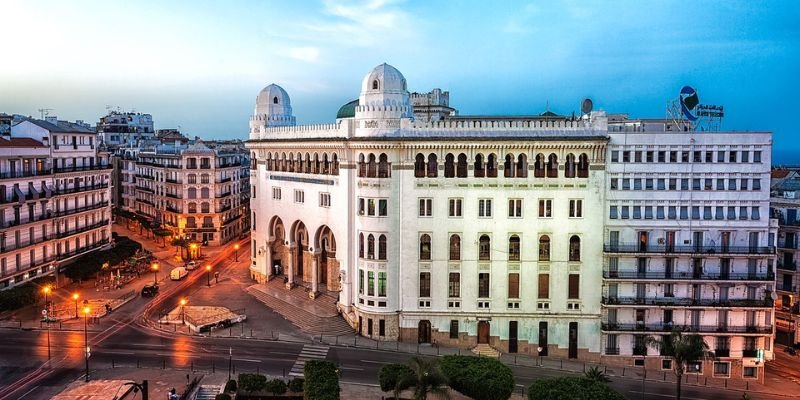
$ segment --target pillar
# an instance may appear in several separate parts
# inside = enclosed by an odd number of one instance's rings
[[[287,289],[291,289],[294,284],[294,246],[291,246],[287,254],[287,269],[286,273],[288,277],[288,280],[286,286]]]
[[[312,290],[308,296],[315,299],[318,292],[318,279],[319,281],[318,274],[318,255],[314,254],[311,265],[312,271]]]
[[[273,275],[273,267],[272,252],[270,243],[268,242],[266,246],[266,277],[268,277]]]

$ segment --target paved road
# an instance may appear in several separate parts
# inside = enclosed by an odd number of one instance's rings
[[[242,372],[257,372],[274,375],[288,375],[303,350],[304,343],[219,337],[210,338],[194,336],[176,335],[156,330],[142,320],[142,316],[148,309],[157,310],[176,303],[178,298],[197,291],[207,283],[202,273],[194,273],[189,280],[165,285],[160,297],[152,300],[139,298],[101,321],[100,325],[92,326],[89,338],[91,350],[90,371],[118,367],[161,368],[190,370],[226,374],[230,365],[232,374]],[[0,329],[0,355],[0,400],[22,399],[27,400],[48,399],[67,384],[84,376],[84,334],[81,323],[70,331],[51,330],[50,336],[52,360],[47,364],[47,332],[43,330]],[[380,367],[388,363],[405,363],[413,354],[348,347],[332,346],[324,356],[340,367],[343,381],[370,384],[377,384],[377,374]],[[638,379],[614,378],[611,385],[630,399],[673,399],[674,384],[648,381],[644,384]],[[518,390],[524,389],[537,379],[567,375],[572,373],[549,368],[511,366],[516,378]],[[708,400],[741,399],[741,392],[690,386],[684,386],[684,400]],[[752,398],[770,400],[786,397],[758,395]],[[246,245],[239,254],[249,254]]]

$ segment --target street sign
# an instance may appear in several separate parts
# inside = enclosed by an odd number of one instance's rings
[[[43,309],[41,313],[42,313],[43,316],[47,316],[48,312],[47,309]]]

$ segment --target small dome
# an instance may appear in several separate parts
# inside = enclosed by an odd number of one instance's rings
[[[259,106],[266,106],[266,107],[274,105],[285,106],[291,106],[289,95],[283,88],[275,84],[270,84],[261,90],[257,98],[256,105]]]
[[[355,99],[341,106],[337,113],[336,117],[337,119],[344,118],[351,118],[355,117],[355,107],[359,105],[359,100]]]
[[[365,76],[362,82],[362,93],[391,92],[403,92],[407,91],[406,84],[406,80],[402,74],[397,69],[390,65],[384,63],[374,68]]]

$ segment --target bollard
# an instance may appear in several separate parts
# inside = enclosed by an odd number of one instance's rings
[[[560,369],[563,369],[563,359],[561,359],[560,362]]]
[[[664,372],[663,375],[663,380],[666,381],[666,372]]]
[[[749,381],[746,381],[746,390],[749,391]]]
[[[212,374],[215,373],[215,364],[212,360]]]
[[[139,360],[137,357],[137,366],[135,367],[139,368]]]
[[[625,367],[623,367],[622,371],[622,375],[624,378],[625,374]]]
[[[166,360],[162,358],[162,369],[166,369]]]
[[[356,344],[357,337],[355,334],[354,337],[354,341],[353,345],[355,348]]]
[[[725,379],[724,382],[724,386],[727,390],[728,380],[729,379]]]
[[[517,356],[515,353],[514,360],[514,365],[517,365]]]
[[[233,367],[233,374],[236,374],[236,370],[235,367],[236,369],[235,362],[232,367]]]
[[[707,386],[708,379],[706,376],[704,379],[704,385]]]
[[[586,370],[586,365],[584,361],[583,366],[583,371],[585,374]]]
[[[229,327],[229,337],[232,337],[232,327]]]
[[[607,374],[607,366],[604,366],[604,374]]]
[[[253,337],[253,331],[251,327],[250,330],[250,337]]]
[[[376,340],[376,350],[380,349],[379,348],[379,341]]]

